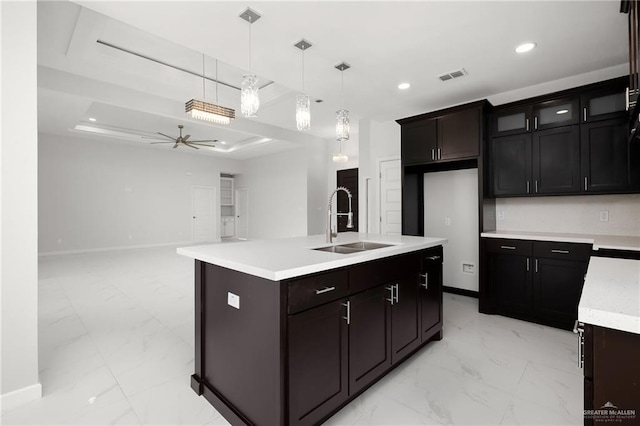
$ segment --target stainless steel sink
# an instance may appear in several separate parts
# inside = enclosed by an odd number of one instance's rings
[[[388,247],[392,246],[391,244],[387,244],[372,242],[363,241],[353,242],[355,243],[342,244],[339,246],[344,247],[352,248],[360,250],[371,250]]]
[[[322,251],[345,254],[355,253],[365,251],[388,247],[393,245],[372,242],[358,241],[358,242],[343,244],[332,246],[317,248],[312,250]]]

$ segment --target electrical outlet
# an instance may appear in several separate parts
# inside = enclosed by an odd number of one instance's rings
[[[603,210],[599,211],[599,220],[602,222],[608,222],[609,220],[609,211],[607,210]]]
[[[498,209],[498,219],[500,220],[504,220],[505,218],[505,214],[504,210],[500,209],[499,211]]]
[[[239,296],[233,293],[229,292],[228,293],[228,305],[233,307],[237,309],[240,309],[240,300]]]
[[[475,274],[476,269],[475,268],[475,264],[473,263],[463,262],[462,265],[462,272],[471,274]]]
[[[445,217],[444,222],[445,226],[450,226],[451,224],[451,218],[449,217]]]

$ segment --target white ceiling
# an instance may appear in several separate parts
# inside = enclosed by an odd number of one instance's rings
[[[202,149],[197,152],[241,159],[289,149],[312,140],[333,139],[335,110],[341,107],[341,73],[333,67],[344,60],[353,67],[344,72],[344,106],[351,111],[352,133],[357,134],[358,119],[393,120],[482,98],[497,99],[501,93],[609,68],[619,75],[627,59],[626,15],[619,14],[619,1],[410,1],[223,2],[219,1],[118,1],[38,2],[39,126],[42,133],[67,134],[79,125],[98,129],[89,136],[168,150],[170,145],[148,145],[155,131],[175,135],[181,123],[193,139],[220,139],[229,143],[215,151]],[[239,90],[218,84],[218,103],[236,109],[237,117],[230,126],[216,126],[186,117],[183,103],[192,98],[202,98],[202,62],[204,53],[207,78],[214,78],[217,57],[219,80],[237,86],[248,67],[249,24],[237,16],[248,6],[263,16],[252,25],[252,71],[262,78],[261,103],[258,119],[244,119],[239,112]],[[312,104],[312,130],[303,134],[295,130],[295,95],[302,87],[302,53],[292,45],[304,37],[314,45],[305,53],[305,93],[324,102]],[[436,76],[464,67],[469,75],[442,83]],[[514,47],[524,41],[535,41],[539,46],[527,55],[516,55]],[[195,73],[191,74],[102,44],[98,40]],[[206,99],[215,101],[215,84],[209,80],[206,85]],[[408,91],[397,90],[397,84],[407,80],[412,86]],[[99,120],[95,123],[87,122],[91,115]]]

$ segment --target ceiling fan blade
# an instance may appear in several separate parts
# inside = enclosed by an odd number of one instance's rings
[[[182,136],[182,141],[185,142],[189,139],[191,135],[189,134],[185,135],[183,138]]]
[[[175,141],[175,138],[162,133],[160,132],[156,132],[159,134],[170,139]]]
[[[162,144],[173,143],[175,142],[169,141],[157,141],[155,142],[150,142],[150,144]]]
[[[189,141],[189,143],[214,143],[219,141],[217,140],[191,140],[193,141]]]
[[[199,149],[199,148],[195,146],[190,144],[191,143],[184,142],[184,146],[185,145],[194,149]]]
[[[177,143],[176,142],[172,148],[174,148],[174,149],[178,147],[179,144]]]

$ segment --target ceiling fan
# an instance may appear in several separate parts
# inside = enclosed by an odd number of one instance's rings
[[[183,136],[182,133],[183,125],[178,125],[179,131],[179,137],[175,138],[160,132],[156,132],[172,141],[163,141],[151,142],[151,144],[174,143],[173,148],[177,148],[181,144],[195,149],[199,149],[197,145],[209,147],[215,147],[215,145],[211,145],[219,140],[189,140],[190,134]]]

